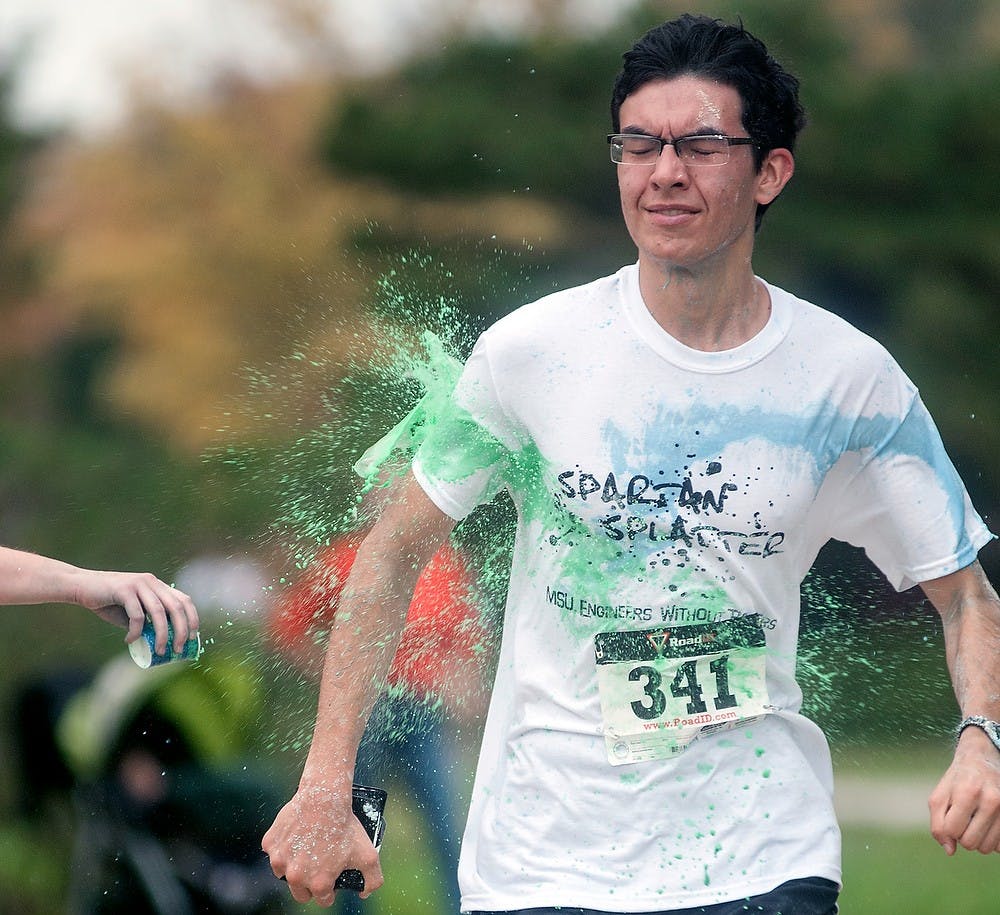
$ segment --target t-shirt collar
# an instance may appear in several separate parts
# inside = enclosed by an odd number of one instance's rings
[[[640,338],[662,357],[680,368],[695,372],[714,374],[738,371],[757,363],[775,349],[786,336],[791,325],[792,313],[787,294],[762,280],[771,298],[771,313],[765,326],[751,339],[732,349],[710,352],[694,349],[684,344],[664,330],[651,314],[642,297],[639,285],[639,268],[637,263],[620,270],[620,286],[624,309],[633,328]]]

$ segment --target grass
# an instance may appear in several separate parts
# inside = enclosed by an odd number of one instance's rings
[[[1000,855],[985,856],[960,849],[949,858],[931,836],[928,828],[893,830],[847,824],[842,827],[844,888],[839,906],[843,915],[995,915],[1000,911],[997,895],[1000,884]],[[862,745],[834,746],[834,766],[838,775],[879,778],[903,777],[908,779],[919,778],[931,786],[946,769],[951,759],[952,745],[946,739],[905,745],[868,746]]]
[[[844,828],[844,886],[840,906],[842,915],[993,915],[999,911],[1000,859],[997,855],[985,856],[960,850],[950,859],[926,831],[892,832],[868,828]]]
[[[65,866],[71,842],[69,835],[47,837],[38,830],[20,823],[0,823],[0,915],[46,915],[61,909],[60,901],[65,890],[66,879]]]
[[[901,831],[846,826],[844,830],[844,889],[841,899],[841,915],[997,915],[997,888],[1000,881],[1000,858],[959,851],[953,858],[947,857],[925,830]],[[427,857],[423,826],[417,814],[397,795],[383,851],[383,865],[388,883],[368,902],[370,915],[456,915],[445,911],[438,894],[438,866]],[[28,832],[9,825],[0,830],[0,913],[31,915],[54,911],[65,878],[54,848]],[[290,912],[319,913],[317,906],[291,906]]]
[[[839,907],[842,915],[998,915],[997,888],[1000,875],[1000,858],[961,851],[949,859],[926,831],[900,832],[866,828],[844,829],[844,889]],[[432,873],[417,851],[421,828],[408,814],[393,825],[393,837],[383,849],[383,863],[388,883],[370,902],[371,915],[448,915],[438,901]],[[315,906],[303,906],[301,912],[318,912]]]
[[[960,851],[949,859],[926,830],[898,831],[873,828],[844,827],[844,888],[839,909],[843,915],[998,915],[997,888],[1000,881],[1000,857]],[[370,915],[458,915],[444,910],[436,891],[436,866],[419,850],[427,847],[419,817],[402,802],[393,812],[391,831],[383,848],[383,866],[388,882],[369,902]],[[313,905],[298,908],[302,913],[320,911]]]
[[[997,915],[997,888],[1000,883],[1000,858],[961,851],[949,859],[924,828],[896,830],[846,824],[844,828],[844,889],[841,899],[841,915]],[[381,860],[388,881],[365,908],[370,915],[449,915],[441,900],[439,867],[430,854],[423,820],[408,802],[405,788],[392,784],[389,824]],[[64,857],[70,837],[69,829],[58,843],[54,837],[9,821],[0,828],[0,914],[41,915],[57,910],[66,878]],[[943,773],[951,748],[943,743],[897,747],[840,746],[834,756],[837,772],[855,776],[887,777],[902,773],[899,760],[906,758],[906,776]],[[306,915],[322,911],[313,905],[299,906],[289,902],[289,911]]]

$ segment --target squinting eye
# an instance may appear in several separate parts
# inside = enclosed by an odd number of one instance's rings
[[[683,151],[690,155],[703,157],[718,154],[724,152],[726,148],[726,144],[715,138],[694,138],[683,142]]]
[[[633,156],[643,156],[650,155],[658,149],[658,144],[654,142],[638,140],[630,140],[623,143],[622,147],[627,154]]]

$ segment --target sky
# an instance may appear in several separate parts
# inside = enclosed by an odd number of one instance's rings
[[[531,0],[234,0],[4,0],[0,5],[0,69],[13,71],[12,114],[22,125],[36,127],[60,126],[86,134],[116,126],[127,114],[134,88],[168,103],[182,103],[204,93],[218,73],[235,71],[260,80],[280,80],[293,76],[307,66],[344,70],[375,69],[410,51],[414,43],[431,41],[448,16],[467,15],[483,29],[501,30],[523,28],[530,19]],[[585,27],[602,26],[635,0],[564,0],[562,5]],[[316,8],[323,27],[308,38],[275,11],[297,5]]]

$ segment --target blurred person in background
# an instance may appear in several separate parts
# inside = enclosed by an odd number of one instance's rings
[[[456,792],[464,744],[477,737],[487,693],[482,674],[489,639],[476,608],[474,578],[460,552],[446,544],[433,557],[418,580],[407,614],[403,634],[388,676],[388,690],[375,706],[359,748],[354,774],[355,783],[384,787],[388,778],[404,784],[421,815],[439,865],[444,912],[457,912],[459,901],[457,874],[461,814]],[[266,626],[270,646],[309,677],[320,677],[327,636],[338,610],[343,589],[367,529],[368,525],[341,536],[320,551],[304,574],[276,599]],[[338,913],[357,915],[369,908],[354,891],[338,895]]]
[[[167,651],[168,625],[173,629],[173,647],[178,652],[182,652],[187,641],[199,628],[198,610],[186,593],[168,585],[152,574],[83,569],[59,560],[28,552],[0,546],[0,605],[31,605],[47,603],[68,603],[80,605],[104,620],[127,630],[125,641],[130,644],[139,638],[146,619],[150,620],[156,632],[155,651],[162,655]]]
[[[356,750],[394,649],[419,572],[461,519],[505,489],[518,515],[500,655],[460,854],[463,913],[725,915],[835,915],[840,888],[841,856],[829,746],[819,727],[804,715],[796,670],[801,584],[823,545],[833,538],[861,547],[899,591],[919,584],[942,618],[946,655],[961,713],[951,763],[930,796],[930,831],[946,852],[1000,850],[1000,601],[976,558],[992,536],[973,506],[915,386],[882,346],[833,314],[764,281],[753,270],[755,231],[794,173],[796,137],[805,123],[797,82],[743,26],[687,14],[649,31],[627,51],[612,93],[612,134],[607,137],[624,219],[639,259],[608,277],[545,297],[502,318],[479,338],[447,410],[432,418],[411,467],[358,553],[330,636],[313,739],[297,790],[262,841],[275,873],[285,877],[295,900],[332,904],[334,879],[346,867],[362,871],[369,894],[384,882],[377,854],[352,814],[350,786]],[[844,154],[891,156],[891,144],[872,137]],[[547,134],[536,139],[557,158],[566,138]],[[906,689],[888,663],[885,688]]]

